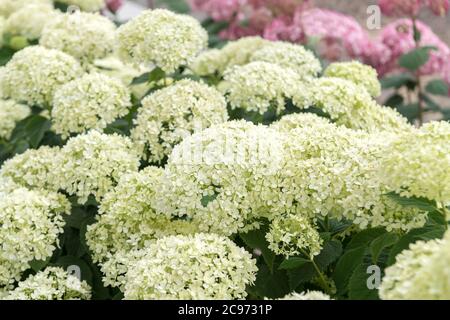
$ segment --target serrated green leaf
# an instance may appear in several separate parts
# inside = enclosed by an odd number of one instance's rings
[[[381,235],[372,241],[370,245],[370,250],[372,257],[372,261],[376,264],[381,253],[384,249],[391,246],[397,242],[399,237],[395,234],[393,233],[386,233]]]
[[[347,292],[348,288],[348,283],[351,276],[356,267],[362,263],[363,261],[366,250],[366,246],[360,246],[354,249],[346,251],[339,259],[336,265],[333,275],[333,279],[335,282],[338,294],[343,295]]]
[[[317,264],[320,268],[321,270],[325,270],[330,264],[337,260],[342,253],[342,245],[340,241],[336,240],[332,240],[325,243],[319,255],[317,255],[314,259]]]
[[[290,292],[289,280],[284,270],[274,270],[272,273],[266,265],[261,265],[259,268],[254,285],[248,290],[255,295],[261,298],[265,298],[265,297],[273,299],[280,298],[284,296]]]
[[[259,249],[261,252],[264,260],[268,267],[270,271],[273,271],[273,266],[275,258],[275,254],[268,248],[269,244],[265,237],[268,230],[267,226],[263,226],[258,230],[253,230],[246,233],[243,233],[239,235],[246,245],[253,249]]]
[[[287,274],[289,281],[289,286],[291,290],[292,291],[302,284],[311,281],[316,274],[316,271],[312,263],[308,263],[310,264],[305,264],[295,269],[293,269],[287,270]]]
[[[32,269],[36,272],[38,272],[42,270],[49,264],[51,257],[49,257],[45,260],[32,260],[29,264]]]
[[[386,233],[386,230],[383,228],[369,228],[371,229],[366,229],[361,231],[352,237],[351,241],[350,241],[346,247],[346,250],[350,250],[355,249],[361,247],[368,247],[369,245],[373,240]]]
[[[394,192],[392,192],[385,194],[385,195],[394,201],[402,206],[407,207],[411,207],[430,212],[437,211],[438,209],[435,202],[426,198],[412,197],[405,197],[398,194]]]
[[[286,260],[285,260],[280,264],[279,269],[284,269],[286,270],[291,269],[295,269],[300,267],[304,265],[304,264],[311,263],[311,261],[307,259],[300,257],[292,257]]]
[[[357,266],[353,272],[350,278],[349,283],[349,298],[352,300],[379,300],[378,294],[378,290],[375,288],[370,290],[367,284],[367,281],[370,275],[366,272],[369,264],[365,263]]]

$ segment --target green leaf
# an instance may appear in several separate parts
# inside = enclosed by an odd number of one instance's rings
[[[411,75],[403,73],[404,74],[400,74],[392,76],[382,78],[380,81],[383,89],[395,88],[399,88],[411,82],[415,82],[414,78]]]
[[[300,257],[292,257],[286,260],[285,260],[280,264],[279,269],[284,269],[286,270],[291,269],[295,269],[304,265],[304,264],[311,263],[311,261],[307,259]]]
[[[371,229],[366,229],[353,236],[351,240],[347,246],[346,245],[346,250],[350,250],[362,247],[368,247],[368,246],[373,240],[386,233],[386,230],[383,228],[369,228]]]
[[[349,298],[352,300],[379,300],[378,294],[378,290],[376,288],[372,289],[368,289],[367,281],[370,275],[367,272],[367,268],[371,264],[365,263],[357,266],[350,278],[349,283]]]
[[[252,293],[256,295],[261,298],[267,297],[272,299],[279,298],[284,296],[290,292],[289,280],[284,270],[275,270],[272,272],[266,265],[261,265],[259,268],[254,285],[247,290]]]
[[[17,123],[15,128],[12,133],[11,138],[11,143],[17,144],[26,142],[33,148],[37,148],[43,138],[45,133],[50,130],[51,124],[50,120],[46,118],[39,115],[32,115],[28,117]]]
[[[150,72],[147,72],[139,76],[134,78],[131,83],[131,85],[137,85],[141,84],[146,83],[149,81],[149,76]]]
[[[291,291],[295,290],[298,286],[304,283],[311,281],[316,274],[316,271],[312,263],[308,263],[310,264],[305,264],[295,269],[293,269],[287,270],[287,274],[289,281],[289,286],[291,290]]]
[[[421,210],[430,212],[437,211],[438,209],[435,202],[426,198],[412,197],[405,197],[400,195],[395,192],[391,192],[386,194],[385,195],[394,201],[402,206],[406,207],[410,207],[417,208]]]
[[[66,226],[71,227],[78,229],[80,229],[82,225],[83,221],[85,221],[87,218],[92,217],[92,214],[88,212],[82,207],[74,207],[76,206],[72,207],[71,214],[66,216],[65,218],[66,224]]]
[[[427,107],[425,110],[427,111],[431,111],[440,112],[441,110],[441,106],[436,103],[431,97],[425,94],[420,95],[425,102]]]
[[[404,99],[401,95],[397,94],[394,94],[388,98],[385,102],[384,104],[387,106],[389,106],[395,108],[398,106],[402,105],[404,101]]]
[[[325,243],[319,255],[317,255],[314,259],[318,266],[323,270],[327,268],[330,264],[337,260],[342,253],[342,245],[340,241],[336,240],[332,240]]]
[[[36,272],[38,272],[42,270],[49,264],[51,257],[49,257],[45,260],[34,260],[29,263],[31,268]]]
[[[203,207],[207,207],[209,203],[213,201],[217,198],[218,194],[214,194],[212,195],[207,195],[202,197],[201,199],[201,203]]]
[[[427,92],[435,95],[448,96],[449,92],[449,85],[445,82],[443,80],[437,79],[429,82],[425,88]]]
[[[386,233],[381,235],[372,241],[370,245],[370,250],[372,257],[372,261],[376,264],[381,253],[384,249],[391,246],[396,243],[399,237],[396,234],[392,233]]]
[[[253,230],[239,235],[246,245],[253,249],[260,249],[265,262],[269,268],[270,271],[273,271],[273,266],[275,258],[275,255],[268,247],[269,244],[265,237],[268,230],[267,226],[263,226],[258,230]]]
[[[11,59],[15,52],[16,51],[11,48],[7,47],[4,47],[0,48],[0,66],[3,66],[7,64]]]
[[[150,83],[159,81],[160,80],[165,78],[166,77],[166,73],[160,68],[159,67],[155,67],[149,74],[148,80]]]
[[[169,9],[174,12],[181,13],[185,14],[190,12],[190,8],[188,4],[185,0],[157,0],[155,5],[167,7]]]
[[[335,282],[338,294],[342,295],[346,293],[348,289],[348,283],[353,271],[359,265],[363,262],[364,256],[366,251],[366,247],[361,246],[354,249],[346,251],[340,258],[337,263],[336,267],[333,274],[333,279]]]
[[[399,65],[402,67],[411,71],[415,71],[417,70],[428,62],[429,58],[429,51],[435,49],[432,47],[422,47],[415,49],[403,55],[399,58]]]
[[[419,105],[416,101],[415,103],[413,103],[402,105],[397,106],[396,108],[398,112],[408,119],[410,123],[413,123],[414,120],[418,118],[419,114]]]

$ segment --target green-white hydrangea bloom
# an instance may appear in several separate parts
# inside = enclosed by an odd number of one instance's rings
[[[266,235],[266,239],[269,244],[268,248],[278,255],[283,255],[287,258],[292,256],[305,254],[312,258],[320,253],[322,246],[322,240],[317,230],[309,219],[300,215],[288,214],[290,215],[284,215],[276,216],[275,219],[271,222],[269,231]]]
[[[24,119],[30,115],[31,111],[29,107],[25,105],[16,102],[12,100],[8,100],[0,99],[0,138],[7,140],[9,139],[16,125],[16,123]]]
[[[286,69],[276,64],[265,62],[257,61],[241,66],[234,66],[226,71],[224,77],[224,82],[219,86],[226,96],[232,109],[240,108],[250,112],[252,111],[263,114],[272,108],[278,113],[284,110],[287,99],[292,98],[294,89],[299,86],[296,73],[290,69]]]
[[[119,53],[124,60],[133,62],[136,64],[153,64],[169,73],[173,72],[181,66],[190,64],[199,52],[206,48],[207,44],[207,34],[198,21],[190,16],[177,14],[171,12],[163,9],[157,9],[153,10],[147,10],[127,23],[119,27],[117,32],[118,46]]]
[[[291,293],[280,299],[278,300],[332,300],[330,296],[320,291],[307,291],[299,293],[295,292]]]
[[[385,269],[385,273],[379,291],[380,297],[385,300],[450,300],[450,234],[448,231],[442,240],[418,241],[410,245],[409,248],[397,255],[395,264]]]
[[[376,70],[370,66],[361,63],[357,61],[352,61],[350,62],[336,62],[329,65],[324,72],[324,76],[329,77],[340,78],[348,80],[353,82],[364,87],[369,93],[373,97],[378,97],[381,93],[381,85],[378,79],[378,75]]]
[[[40,45],[48,48],[60,50],[78,59],[84,63],[90,63],[96,59],[100,59],[105,57],[112,53],[114,49],[116,27],[110,19],[95,13],[76,12],[74,13],[68,13],[60,15],[45,25],[40,41]]]
[[[132,142],[126,137],[120,136],[116,134],[108,135],[92,130],[90,132],[69,139],[67,143],[61,150],[61,160],[57,165],[57,185],[72,195],[77,195],[79,199],[79,203],[85,203],[90,195],[94,195],[98,202],[109,190],[116,185],[122,175],[129,172],[137,172],[139,165],[139,158],[134,150]]]
[[[72,57],[64,53],[57,50],[49,49],[39,46],[30,46],[16,53],[3,69],[0,75],[0,85],[3,96],[12,98],[17,101],[24,101],[31,105],[51,105],[54,92],[59,86],[80,76],[83,72],[79,63]]]
[[[427,123],[420,129],[400,134],[384,153],[380,174],[383,178],[389,189],[408,197],[410,196],[423,197],[445,204],[450,203],[450,124],[444,121]]]
[[[10,15],[6,21],[5,33],[12,36],[22,36],[29,40],[35,40],[39,38],[46,23],[54,19],[59,13],[59,11],[55,10],[52,5],[45,3],[31,3],[31,4],[24,6]]]
[[[105,1],[106,0],[59,0],[57,1],[65,4],[70,5],[71,5],[80,9],[83,11],[94,12],[99,11],[106,6]]]
[[[277,64],[284,68],[292,70],[297,73],[299,80],[308,81],[317,76],[322,70],[321,64],[311,51],[305,49],[303,46],[286,42],[271,42],[255,52],[251,57],[250,61],[262,61]]]
[[[163,174],[163,169],[155,167],[148,167],[140,172],[124,174],[121,178],[117,186],[105,195],[100,204],[98,221],[89,227],[85,237],[94,261],[100,264],[102,271],[105,275],[104,280],[105,284],[115,286],[122,284],[121,280],[125,272],[118,272],[119,267],[107,262],[118,259],[114,256],[118,252],[129,252],[133,250],[143,249],[157,239],[168,235],[187,234],[196,232],[194,225],[185,220],[172,220],[164,215],[156,213],[153,207],[155,200],[156,192]]]
[[[127,114],[131,105],[131,94],[127,87],[119,80],[107,76],[99,73],[84,74],[85,75],[62,86],[55,92],[51,114],[53,129],[64,138],[74,133],[82,133],[92,129],[97,129],[102,130],[117,119]]]
[[[60,147],[54,147],[42,146],[38,149],[30,149],[21,154],[17,155],[10,159],[4,162],[0,170],[0,179],[12,179],[13,182],[20,186],[32,189],[36,188],[57,191],[55,172],[57,171],[60,156]]]
[[[239,299],[247,297],[246,286],[251,284],[255,281],[256,263],[252,258],[250,253],[239,247],[227,238],[212,234],[200,234],[192,236],[171,236],[163,238],[148,246],[145,250],[145,255],[137,262],[132,265],[127,274],[127,280],[124,291],[125,299]]]
[[[0,16],[0,48],[2,48],[4,42],[3,37],[4,37],[4,33],[6,26],[6,19],[4,17]]]
[[[329,126],[332,131],[336,126],[330,122],[327,118],[321,117],[315,114],[311,113],[295,113],[293,114],[285,115],[279,120],[271,124],[271,127],[278,130],[282,132],[288,133],[292,130],[298,128],[313,128],[316,126]]]
[[[186,138],[178,145],[174,149],[169,159],[158,193],[157,211],[163,212],[169,216],[174,215],[189,219],[199,226],[201,232],[213,232],[229,236],[239,231],[250,230],[258,225],[258,220],[263,217],[270,218],[272,213],[271,206],[278,202],[281,195],[279,191],[281,187],[276,179],[278,171],[282,164],[284,156],[281,140],[278,131],[262,126],[256,126],[246,121],[234,121],[220,125],[216,125]]]
[[[191,70],[198,75],[202,76],[213,75],[222,75],[226,69],[234,66],[243,65],[249,63],[254,52],[262,48],[271,42],[255,35],[251,37],[244,37],[237,40],[228,42],[222,49],[212,49],[203,52],[197,56],[190,66]]]
[[[7,17],[8,17],[13,13],[19,10],[25,6],[32,4],[41,4],[52,5],[53,1],[54,0],[3,0],[1,1],[0,2],[0,16]]]
[[[215,124],[219,124],[227,121],[228,117],[225,99],[220,92],[213,88],[201,83],[186,79],[175,83],[171,86],[159,90],[142,100],[142,106],[139,110],[135,122],[135,127],[132,131],[131,136],[140,153],[151,162],[160,162],[170,154],[174,146],[191,133],[203,130]]]
[[[63,227],[65,223],[63,214],[70,214],[70,204],[65,197],[59,194],[43,191],[33,191],[23,188],[16,188],[10,192],[0,194],[0,221],[2,221],[2,228],[0,228],[0,242],[2,246],[0,253],[0,287],[4,287],[9,288],[14,282],[19,280],[22,272],[30,267],[30,262],[34,260],[44,260],[51,256],[58,245],[58,237],[63,231]]]
[[[89,300],[91,297],[91,287],[84,281],[80,281],[76,276],[70,275],[63,269],[59,267],[47,267],[45,270],[41,271],[34,275],[30,275],[26,280],[19,282],[17,288],[9,292],[2,300]]]

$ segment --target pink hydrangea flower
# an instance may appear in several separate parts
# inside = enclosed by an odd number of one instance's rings
[[[247,2],[247,0],[189,0],[189,3],[192,9],[198,11],[202,11],[209,15],[213,19],[217,21],[228,21],[234,18],[239,12],[242,6],[244,6]]]
[[[426,0],[426,5],[431,9],[433,13],[440,16],[444,16],[448,13],[450,6],[450,1],[448,0]]]
[[[124,0],[107,0],[106,3],[107,7],[110,11],[114,13],[118,11],[123,4],[124,2]]]
[[[379,0],[378,3],[382,12],[387,16],[406,17],[416,17],[424,6],[430,8],[434,14],[442,16],[446,15],[449,9],[449,0]]]

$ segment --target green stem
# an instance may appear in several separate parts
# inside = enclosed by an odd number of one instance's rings
[[[418,92],[418,114],[419,126],[423,126],[422,125],[424,121],[424,105],[423,98],[422,81],[419,70],[417,70],[415,74],[417,84]],[[418,48],[420,47],[420,40],[416,35],[418,31],[417,22],[417,18],[413,16],[412,18],[413,28],[413,38],[415,43],[415,47]]]
[[[315,263],[314,259],[309,256],[305,251],[301,250],[302,254],[304,254],[309,259],[318,275],[319,276],[320,284],[325,291],[326,293],[331,295],[332,293],[329,286],[327,281],[324,276],[317,264]]]

